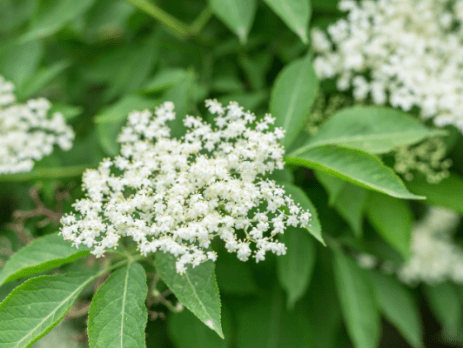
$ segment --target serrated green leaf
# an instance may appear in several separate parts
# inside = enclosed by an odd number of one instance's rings
[[[145,305],[145,301],[147,294],[146,274],[142,266],[138,263],[132,263],[118,269],[104,282],[95,295],[92,301],[89,312],[88,333],[90,347],[95,348],[139,348],[146,347],[145,338],[145,329],[147,321],[147,310]]]
[[[12,291],[12,292],[0,305],[0,348],[26,348],[50,331],[64,316],[85,286],[89,284],[95,277],[94,273],[84,272],[78,272],[67,274],[60,274],[52,276],[43,276],[30,279]]]
[[[313,204],[302,189],[296,186],[286,182],[278,182],[278,184],[284,188],[287,195],[291,195],[291,199],[292,198],[296,204],[300,204],[303,209],[309,211],[312,215],[309,222],[307,229],[314,237],[324,245],[325,245],[322,235],[322,229],[315,206]]]
[[[422,336],[422,330],[420,318],[420,312],[418,307],[408,289],[402,284],[398,282],[396,278],[379,272],[369,272],[371,277],[376,299],[381,311],[384,315],[399,331],[408,342],[414,347],[423,347]]]
[[[79,250],[69,242],[64,240],[62,236],[55,233],[34,240],[33,242],[24,247],[14,254],[6,263],[0,272],[0,285],[4,284],[13,280],[42,272],[71,262],[90,253],[88,248],[81,246]]]
[[[286,131],[285,136],[282,141],[285,147],[289,147],[301,130],[304,123],[308,116],[318,91],[318,79],[313,67],[311,56],[308,56],[293,62],[286,66],[278,75],[272,89],[270,101],[270,113],[276,118],[275,127],[281,127]]]
[[[308,44],[308,37],[307,35],[309,19],[310,19],[311,11],[309,0],[264,0],[272,9],[284,22],[291,30],[299,36],[303,43]]]
[[[369,221],[380,235],[406,259],[410,256],[410,241],[413,222],[413,215],[407,203],[403,201],[389,196],[374,192],[369,192],[366,207],[366,213]]]
[[[343,254],[342,251],[334,251],[334,262],[333,266],[337,292],[341,304],[341,308],[348,334],[356,348],[369,348],[376,347],[379,339],[380,329],[380,317],[377,310],[372,290],[363,272],[355,262]]]
[[[254,20],[257,4],[256,0],[208,0],[209,5],[216,16],[228,26],[228,28],[236,34],[242,44],[246,44],[248,35]]]
[[[287,305],[288,309],[293,309],[296,302],[305,294],[310,282],[316,258],[316,250],[314,242],[303,229],[289,226],[285,232],[284,235],[280,236],[280,241],[284,243],[287,247],[286,254],[277,258],[277,272],[280,283],[287,293]]]
[[[189,267],[183,275],[177,273],[175,264],[177,259],[172,255],[158,252],[155,259],[155,267],[162,279],[182,304],[213,330],[222,338],[224,338],[221,325],[220,316],[220,297],[214,271],[214,262],[208,261],[194,268]]]
[[[276,285],[272,294],[267,294],[237,309],[237,327],[236,348],[266,348],[311,347],[311,338],[309,330],[310,324],[308,319],[301,310],[297,310],[290,312],[285,309],[285,303],[283,293]]]
[[[39,9],[34,18],[28,31],[24,35],[19,38],[23,41],[25,41],[37,38],[43,38],[54,34],[69,22],[89,9],[95,1],[93,0],[82,0],[78,1],[70,0],[55,0],[57,1],[45,2],[41,2]]]
[[[406,183],[410,191],[418,195],[422,195],[427,197],[427,201],[431,204],[453,209],[463,216],[463,201],[462,197],[463,193],[463,179],[461,176],[454,174],[450,174],[450,176],[437,183],[429,183],[422,179],[416,179]]]
[[[432,285],[427,285],[423,288],[431,310],[442,325],[447,334],[454,337],[462,329],[462,316],[461,305],[458,294],[453,284],[448,282]]]
[[[349,147],[372,153],[379,154],[388,152],[398,146],[404,145],[413,144],[431,136],[443,135],[445,132],[441,130],[433,130],[428,128],[416,119],[401,111],[390,108],[375,106],[356,106],[345,108],[331,116],[320,128],[318,132],[304,145],[293,153],[301,153],[308,149],[328,144]]]
[[[301,153],[296,154],[292,153],[285,157],[286,163],[299,165],[314,169],[320,170],[326,173],[360,186],[376,191],[384,193],[394,197],[406,199],[424,199],[425,197],[415,195],[409,192],[399,178],[391,169],[387,167],[375,156],[359,150],[328,145],[318,147],[309,149]]]

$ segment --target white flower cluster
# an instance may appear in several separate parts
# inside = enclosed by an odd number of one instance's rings
[[[422,221],[418,222],[415,226],[412,233],[411,248],[411,257],[409,261],[399,269],[397,274],[400,280],[409,284],[415,284],[421,281],[430,284],[443,282],[449,280],[459,283],[463,283],[463,249],[454,243],[452,236],[460,220],[459,214],[440,208],[432,207]]]
[[[390,261],[381,262],[378,258],[373,255],[365,253],[359,253],[354,256],[361,267],[368,269],[377,268],[386,273],[396,273],[399,279],[403,282],[410,285],[415,285],[421,282],[432,284],[444,282],[450,280],[459,283],[463,283],[463,249],[454,242],[452,236],[456,228],[460,221],[460,216],[455,212],[436,207],[431,207],[423,219],[413,226],[410,249],[411,255],[408,261],[404,264],[398,267]]]
[[[78,214],[65,215],[62,219],[61,235],[76,246],[83,244],[93,248],[93,255],[101,257],[106,249],[116,247],[121,237],[131,237],[138,245],[140,252],[144,255],[160,250],[175,255],[177,259],[176,268],[179,273],[185,272],[187,265],[196,266],[209,259],[216,260],[216,253],[210,250],[211,240],[218,236],[223,241],[228,252],[235,252],[240,260],[245,261],[251,256],[258,262],[264,260],[266,252],[270,251],[278,255],[285,254],[286,246],[274,239],[278,234],[283,233],[287,226],[307,226],[311,213],[302,210],[275,182],[263,179],[263,175],[283,168],[283,148],[277,143],[285,134],[279,127],[269,132],[270,126],[275,120],[268,114],[257,123],[253,114],[246,112],[235,102],[224,108],[217,101],[207,100],[206,105],[211,113],[216,115],[216,130],[198,118],[187,116],[184,122],[189,131],[179,140],[170,138],[170,129],[165,123],[175,118],[174,105],[168,101],[155,110],[155,117],[149,110],[129,114],[128,124],[122,131],[118,140],[122,144],[121,155],[112,160],[104,160],[96,170],[88,170],[83,176],[83,187],[88,197],[75,203],[74,207]]]
[[[29,100],[26,104],[15,104],[16,99],[13,93],[13,84],[6,82],[0,75],[0,174],[6,174],[31,171],[35,161],[39,161],[43,156],[50,154],[53,150],[53,146],[56,144],[64,150],[70,149],[74,138],[74,134],[71,128],[67,126],[61,113],[54,113],[51,119],[46,117],[51,106],[48,100],[42,98],[33,100]]]
[[[454,125],[463,133],[463,47],[463,1],[441,0],[363,0],[359,1],[341,0],[339,4],[340,9],[347,12],[347,18],[341,19],[327,28],[327,34],[316,27],[312,32],[312,41],[314,50],[318,55],[314,61],[315,69],[321,78],[336,78],[338,90],[352,89],[355,100],[365,100],[370,97],[372,102],[379,105],[387,103],[407,111],[416,105],[424,119],[432,118],[436,126]]]

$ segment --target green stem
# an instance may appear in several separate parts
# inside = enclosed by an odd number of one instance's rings
[[[177,19],[158,7],[147,0],[127,0],[135,6],[142,10],[146,12],[169,28],[175,33],[182,38],[186,38],[190,35],[190,31],[188,25]]]
[[[72,177],[81,176],[86,169],[95,167],[91,165],[78,165],[74,166],[51,168],[40,168],[34,169],[30,172],[26,173],[6,174],[0,175],[0,182],[9,181],[27,181],[35,179],[58,179]]]
[[[190,26],[190,32],[193,36],[194,35],[198,34],[204,27],[211,18],[213,14],[212,10],[208,7],[206,7],[198,16],[195,20]]]
[[[126,264],[131,264],[129,263],[135,262],[141,259],[143,259],[143,256],[141,255],[134,255],[136,256],[131,255],[130,258],[128,256],[126,259],[116,263],[102,270],[96,274],[93,278],[94,279],[95,279],[105,274]]]

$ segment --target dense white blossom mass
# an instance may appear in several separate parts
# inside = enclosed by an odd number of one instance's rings
[[[314,61],[315,69],[321,78],[336,78],[338,90],[352,89],[355,100],[364,100],[371,98],[373,103],[381,105],[388,103],[407,112],[416,105],[424,119],[432,118],[436,126],[454,125],[463,133],[463,1],[441,0],[363,0],[359,1],[341,0],[339,4],[340,9],[347,12],[347,17],[328,27],[327,33],[315,27],[312,32],[312,43],[317,56]]]
[[[96,170],[88,170],[83,176],[83,187],[88,196],[74,204],[77,214],[68,214],[62,218],[63,225],[60,234],[78,247],[81,243],[93,249],[92,253],[100,258],[107,249],[116,247],[121,237],[131,237],[143,255],[161,250],[177,257],[176,268],[179,273],[185,272],[188,265],[196,266],[209,259],[215,261],[218,255],[210,249],[211,242],[216,236],[223,241],[228,252],[234,252],[240,260],[245,261],[251,256],[258,262],[264,260],[267,251],[280,255],[286,252],[285,245],[274,238],[284,232],[287,226],[307,226],[311,214],[303,210],[285,195],[285,190],[263,176],[277,169],[283,169],[283,149],[278,142],[285,134],[280,128],[271,129],[274,119],[268,114],[263,120],[256,122],[253,114],[246,112],[236,103],[231,103],[225,108],[214,100],[207,100],[206,105],[210,112],[217,115],[214,129],[199,118],[187,116],[184,121],[188,131],[181,139],[172,139],[166,122],[175,119],[174,105],[168,101],[156,109],[154,116],[149,110],[129,114],[128,124],[122,131],[118,140],[122,145],[121,155],[112,160],[104,160]]]
[[[61,113],[54,113],[51,118],[46,117],[51,106],[48,100],[43,98],[32,100],[28,100],[26,104],[17,104],[15,96],[13,93],[14,87],[12,83],[5,81],[0,75],[0,174],[7,174],[30,171],[36,161],[49,154],[53,151],[53,146],[57,145],[64,150],[70,149],[74,138],[74,134],[71,128],[67,126]]]

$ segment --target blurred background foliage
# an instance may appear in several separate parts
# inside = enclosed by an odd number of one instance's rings
[[[29,193],[31,186],[38,190],[41,202],[51,210],[63,198],[63,211],[70,211],[72,201],[81,197],[80,176],[86,167],[95,167],[103,158],[116,155],[119,151],[116,138],[130,111],[154,107],[167,99],[175,103],[177,115],[204,114],[204,98],[216,98],[222,102],[236,101],[259,116],[268,111],[271,92],[277,74],[287,65],[309,52],[309,24],[305,33],[298,32],[282,19],[272,5],[278,1],[249,1],[247,14],[237,17],[245,31],[233,31],[220,7],[220,1],[190,0],[127,1],[123,0],[0,0],[0,74],[14,83],[19,101],[41,96],[48,98],[55,109],[62,112],[76,133],[75,145],[69,152],[56,151],[36,164],[33,172],[0,177],[0,256],[3,261],[32,238],[56,231],[59,224],[42,215],[18,222],[18,211],[29,211],[37,207]],[[305,248],[299,253],[308,267],[298,295],[290,303],[278,276],[276,259],[270,255],[264,263],[243,263],[220,248],[216,271],[222,302],[222,320],[225,336],[223,341],[188,311],[168,314],[148,322],[147,347],[240,347],[347,347],[352,345],[342,313],[336,288],[343,280],[332,271],[334,262],[354,273],[346,282],[364,277],[366,272],[353,263],[304,235],[298,242]],[[418,318],[423,338],[407,333],[407,324],[397,324],[394,320],[402,315],[400,306],[392,316],[385,311],[379,347],[419,347],[423,341],[425,347],[457,347],[463,344],[462,314],[463,286],[447,283],[437,287],[420,286],[410,289],[378,273],[379,282],[385,282],[391,298],[382,299],[392,306],[398,305],[393,298],[394,291],[402,292]],[[364,221],[366,190],[347,183],[334,205],[324,187],[332,187],[318,174],[308,169],[291,166],[292,181],[304,190],[317,208],[324,234],[355,250],[363,250],[390,260],[401,260],[400,254],[381,238],[369,222]],[[311,0],[310,26],[325,27],[343,15],[337,9],[337,0]],[[457,139],[450,156],[454,159],[453,171],[461,176],[463,172],[461,137]],[[417,219],[423,215],[425,203],[403,201]],[[75,318],[66,322],[73,330],[84,331],[85,319]],[[329,80],[321,84],[322,93],[328,97],[336,92]],[[359,296],[366,290],[355,284],[347,284],[345,288]],[[0,299],[4,297],[19,281],[0,287]],[[175,136],[182,136],[183,128],[180,118],[173,130]],[[349,319],[363,321],[361,312]],[[62,340],[53,347],[68,347]],[[456,237],[462,237],[461,225]]]

